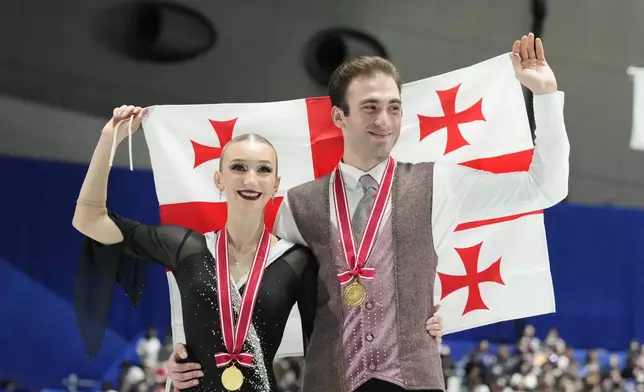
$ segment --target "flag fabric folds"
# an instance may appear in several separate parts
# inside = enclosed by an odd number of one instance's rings
[[[223,146],[234,136],[251,132],[264,136],[274,144],[279,157],[280,190],[274,201],[269,203],[266,216],[268,226],[272,227],[275,215],[284,194],[289,188],[328,174],[342,156],[343,144],[341,131],[332,124],[330,113],[331,104],[327,96],[278,102],[223,104],[152,106],[143,124],[152,164],[162,223],[187,226],[203,233],[221,228],[226,220],[226,201],[216,190],[213,180]],[[533,146],[522,90],[515,76],[509,55],[505,54],[466,68],[405,84],[403,88],[403,118],[400,138],[392,152],[395,159],[406,162],[445,161],[495,173],[526,171],[531,163]],[[442,306],[441,312],[446,332],[453,332],[501,321],[555,312],[555,304],[542,211],[525,211],[517,215],[495,217],[483,221],[461,222],[447,240],[449,244],[440,251],[434,296]],[[280,354],[295,355],[301,352],[300,330],[295,308],[286,331]],[[175,341],[183,341],[177,290],[169,273]],[[640,81],[641,96],[644,101],[644,81]],[[644,149],[644,136],[640,136],[641,145]],[[639,127],[644,135],[644,123]]]

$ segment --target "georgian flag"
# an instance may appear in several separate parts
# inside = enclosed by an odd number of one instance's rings
[[[187,226],[203,233],[221,228],[226,220],[226,205],[214,186],[213,179],[222,147],[234,136],[250,132],[262,135],[275,145],[279,158],[279,171],[282,178],[281,189],[273,203],[269,203],[266,218],[268,227],[273,227],[275,214],[285,192],[292,187],[330,173],[342,156],[343,144],[341,132],[331,121],[330,102],[326,97],[266,103],[152,106],[143,124],[152,164],[162,223]],[[408,162],[446,161],[497,173],[527,171],[532,158],[533,144],[521,87],[515,77],[509,54],[505,54],[467,68],[403,85],[403,119],[401,136],[391,154],[398,160]],[[484,221],[460,223],[440,253],[434,295],[442,307],[440,313],[444,320],[445,332],[454,332],[501,321],[554,312],[555,305],[542,211],[525,211],[520,215],[498,217]],[[302,353],[301,330],[295,306],[278,355],[297,355]],[[169,272],[174,342],[185,342],[178,289],[173,277]]]

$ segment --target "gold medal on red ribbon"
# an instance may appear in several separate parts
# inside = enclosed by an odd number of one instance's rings
[[[244,376],[240,369],[234,365],[238,364],[244,367],[253,367],[253,355],[242,351],[243,345],[246,340],[251,324],[252,316],[259,287],[263,277],[270,246],[270,235],[265,226],[248,274],[248,278],[242,299],[237,322],[235,326],[231,298],[231,282],[229,273],[227,232],[224,228],[217,237],[216,248],[216,266],[217,292],[221,331],[226,351],[215,354],[216,366],[219,368],[233,364],[224,370],[221,376],[222,385],[229,391],[238,391],[244,383]]]
[[[224,370],[221,377],[222,384],[226,390],[231,391],[236,391],[240,389],[243,385],[244,379],[242,372],[234,365]]]
[[[366,291],[364,286],[355,278],[345,289],[344,296],[345,302],[350,306],[355,307],[359,306],[363,303],[366,298]]]
[[[359,280],[373,280],[376,272],[374,268],[365,266],[374,246],[376,236],[383,219],[388,201],[391,195],[393,187],[393,181],[396,163],[393,158],[389,156],[379,189],[358,247],[355,243],[346,193],[339,164],[334,173],[334,202],[339,233],[344,255],[349,269],[337,275],[342,286],[347,285],[344,292],[345,302],[352,307],[360,306],[366,298],[366,290]]]

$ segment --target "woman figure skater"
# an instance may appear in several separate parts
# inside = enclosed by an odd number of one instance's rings
[[[168,225],[145,225],[122,217],[106,208],[106,199],[110,153],[113,143],[119,143],[127,137],[128,120],[132,131],[138,128],[145,113],[141,107],[123,106],[114,110],[113,116],[103,129],[82,186],[73,220],[73,226],[87,238],[76,293],[77,319],[90,356],[95,356],[102,340],[114,284],[118,280],[136,300],[146,260],[162,265],[172,272],[179,287],[186,343],[189,348],[186,360],[201,364],[200,379],[191,390],[224,391],[272,391],[277,389],[272,366],[291,309],[297,302],[301,317],[304,336],[310,336],[314,318],[316,295],[317,263],[309,249],[274,237],[264,225],[265,206],[278,189],[279,181],[276,151],[269,141],[258,135],[244,134],[233,139],[225,146],[214,181],[219,191],[225,193],[228,204],[225,229],[203,235],[187,228]]]

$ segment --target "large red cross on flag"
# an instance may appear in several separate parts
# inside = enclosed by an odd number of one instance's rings
[[[263,103],[160,106],[151,107],[143,125],[150,153],[162,222],[190,227],[204,233],[222,227],[226,219],[225,202],[216,190],[213,181],[221,148],[233,136],[250,132],[262,135],[275,145],[279,158],[279,170],[282,177],[280,196],[292,187],[327,174],[334,168],[341,156],[343,145],[341,132],[331,122],[330,103],[327,97]],[[403,119],[401,136],[392,153],[397,160],[406,162],[445,161],[495,173],[526,171],[531,163],[533,145],[520,83],[515,78],[509,55],[504,54],[473,66],[403,85]],[[441,303],[446,333],[506,320],[552,312],[555,308],[542,211],[525,211],[519,215],[491,217],[483,221],[461,222],[440,250],[435,297]],[[281,198],[277,198],[267,214],[267,224],[271,227]],[[173,303],[173,315],[179,305]],[[300,328],[292,323],[289,328]]]

